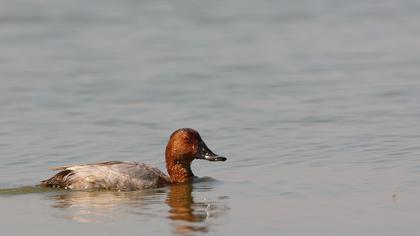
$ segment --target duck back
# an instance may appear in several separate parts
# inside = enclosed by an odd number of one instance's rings
[[[115,190],[128,191],[159,187],[160,187],[170,183],[170,178],[157,168],[140,163],[128,161],[110,161],[106,162],[96,163],[81,165],[64,166],[60,167],[52,168],[54,170],[59,170],[61,171],[49,179],[40,182],[42,186],[81,190],[82,189],[98,189]]]

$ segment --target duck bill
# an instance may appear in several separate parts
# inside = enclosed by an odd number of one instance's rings
[[[197,154],[196,159],[202,159],[210,161],[225,161],[228,159],[226,158],[213,153],[206,145],[202,140],[199,144],[199,150]]]

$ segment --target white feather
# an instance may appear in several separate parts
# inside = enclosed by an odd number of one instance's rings
[[[65,187],[72,189],[101,189],[124,190],[133,190],[157,187],[163,183],[169,183],[170,181],[169,177],[155,167],[148,166],[142,163],[132,162],[127,161],[123,162],[117,161],[112,162],[106,162],[82,165],[78,165],[59,167],[58,170],[72,170],[72,172],[65,177],[63,182],[67,183]]]

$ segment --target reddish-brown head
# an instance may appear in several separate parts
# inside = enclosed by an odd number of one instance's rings
[[[222,157],[215,154],[209,149],[201,138],[198,132],[193,129],[188,128],[184,128],[175,131],[170,137],[166,149],[165,158],[166,156],[166,166],[169,174],[171,178],[172,182],[187,182],[192,180],[193,174],[190,167],[191,163],[194,159],[205,159],[211,161],[225,161],[226,157]]]

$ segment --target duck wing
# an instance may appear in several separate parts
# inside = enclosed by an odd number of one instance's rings
[[[65,170],[73,167],[84,166],[90,166],[94,165],[103,166],[108,166],[116,164],[134,164],[137,162],[127,161],[104,161],[106,162],[101,162],[85,164],[71,165],[70,165],[61,166],[51,167],[48,169],[56,171],[61,170]]]
[[[155,167],[148,166],[142,163],[127,161],[106,161],[108,162],[103,162],[88,164],[54,167],[53,170],[57,170],[61,171],[49,179],[41,181],[41,185],[45,186],[69,189],[97,189],[120,190],[126,191],[133,190],[144,189],[162,186],[170,182],[168,176]]]

